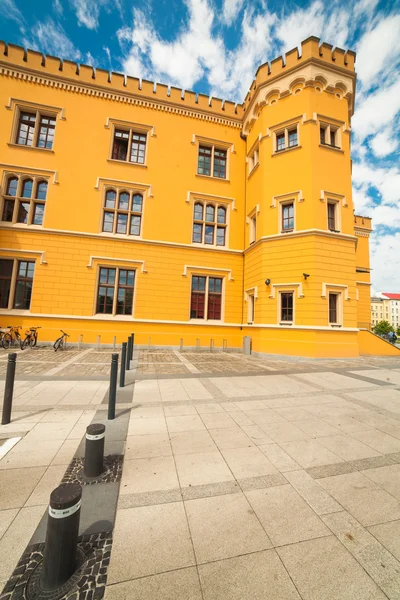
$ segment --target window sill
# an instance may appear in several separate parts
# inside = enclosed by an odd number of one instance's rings
[[[32,150],[35,151],[45,152],[54,154],[55,153],[53,149],[43,148],[42,148],[35,146],[29,146],[20,144],[12,143],[8,143],[8,146],[15,148]]]
[[[328,144],[321,144],[320,142],[319,146],[320,148],[324,148],[333,151],[338,152],[344,154],[344,149],[343,151],[340,147],[332,146]]]
[[[193,324],[203,324],[201,323],[214,324],[218,325],[224,322],[221,320],[203,319],[196,319],[192,318],[194,319],[189,319],[189,322]]]
[[[117,319],[125,321],[130,321],[134,319],[133,315],[122,315],[114,314],[116,315],[101,313],[94,313],[94,315],[93,316],[103,320],[115,320]]]
[[[257,169],[259,167],[260,163],[258,162],[252,169],[248,174],[248,179],[250,179],[250,178]]]
[[[301,149],[302,146],[300,145],[296,145],[298,146],[295,146],[287,148],[278,151],[274,151],[272,154],[272,158],[273,157],[284,154],[288,152],[293,151],[299,149]]]
[[[4,227],[8,226],[8,227],[25,229],[42,230],[44,229],[43,225],[28,224],[20,223],[16,222],[14,223],[7,221],[0,221],[0,225]]]
[[[141,236],[132,235],[115,233],[105,232],[99,232],[99,235],[106,238],[116,239],[114,238],[121,239],[127,241],[141,240],[144,238]]]
[[[334,328],[341,328],[342,326],[342,324],[338,324],[330,323],[329,325]]]
[[[19,316],[29,316],[31,313],[30,309],[28,310],[24,309],[6,308],[2,308],[0,311],[7,311],[8,314]]]
[[[120,164],[124,164],[125,165],[139,167],[143,168],[147,168],[147,166],[148,165],[139,163],[128,161],[116,159],[110,159],[111,158],[107,159],[107,163],[108,162]]]
[[[228,249],[228,246],[224,245],[225,246],[213,244],[208,244],[202,243],[192,242],[192,246],[196,248],[211,248],[217,250],[224,250]]]
[[[339,230],[334,229],[330,229],[328,230],[332,233],[341,233],[341,231]]]
[[[196,177],[204,178],[209,179],[216,181],[226,182],[230,183],[230,180],[226,178],[221,178],[209,175],[207,175],[196,173]]]
[[[294,322],[284,321],[279,323],[280,326],[291,326],[295,323]]]
[[[281,232],[280,232],[282,235],[290,233],[292,233],[296,230],[292,229],[288,229],[286,230],[281,230]]]

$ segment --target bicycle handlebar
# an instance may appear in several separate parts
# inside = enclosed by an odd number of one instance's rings
[[[68,337],[69,337],[71,336],[62,330],[60,330],[63,334],[64,335]]]

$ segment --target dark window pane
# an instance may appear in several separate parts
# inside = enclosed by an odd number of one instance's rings
[[[13,177],[8,180],[6,195],[10,196],[15,197],[17,193],[18,181],[18,179]]]
[[[117,297],[117,302],[116,313],[125,315],[132,314],[133,302],[134,285],[135,277],[135,271],[129,270],[121,269],[119,275],[119,281]]]
[[[218,207],[217,216],[217,222],[221,224],[225,224],[226,222],[226,209],[223,207]]]
[[[20,115],[16,143],[21,145],[32,146],[33,144],[34,130],[36,118],[36,114],[21,112]]]
[[[201,243],[202,241],[202,233],[203,227],[201,224],[195,223],[193,225],[193,242],[197,243]]]
[[[277,151],[283,150],[285,147],[285,135],[283,132],[282,134],[278,134],[276,137],[277,149]]]
[[[326,129],[322,127],[320,127],[320,142],[321,144],[325,144],[325,139]]]
[[[131,162],[140,164],[144,164],[145,160],[145,153],[147,136],[143,134],[133,133],[132,136],[131,157],[130,158]]]
[[[219,294],[209,293],[208,302],[208,319],[221,320],[221,300],[222,296]]]
[[[129,202],[130,198],[128,193],[124,192],[121,192],[119,195],[119,209],[128,210],[129,206]]]
[[[32,196],[33,182],[33,180],[27,179],[23,181],[21,197],[26,198],[31,198]]]
[[[44,210],[44,205],[35,203],[34,205],[33,218],[32,223],[35,225],[41,225],[43,224]]]
[[[226,150],[222,150],[214,149],[214,171],[213,173],[214,177],[222,178],[226,178],[226,168],[227,154]]]
[[[131,235],[140,235],[141,221],[141,216],[136,215],[132,215],[131,219],[130,234]]]
[[[289,147],[293,147],[298,145],[298,140],[297,129],[295,129],[288,132],[288,143]]]
[[[199,203],[196,203],[194,206],[194,219],[197,220],[203,220],[203,205]]]
[[[112,314],[113,303],[114,293],[114,287],[115,281],[116,269],[101,268],[100,272],[98,293],[97,304],[97,312],[105,314]]]
[[[224,227],[217,227],[216,245],[220,246],[224,246],[225,244],[225,240],[226,228]]]
[[[338,320],[338,313],[337,309],[338,299],[338,295],[336,294],[330,293],[329,296],[329,323],[337,324]]]
[[[281,321],[293,321],[293,293],[281,293]]]
[[[15,201],[13,200],[5,200],[3,208],[3,212],[2,219],[3,221],[12,222],[13,218],[14,205]]]
[[[104,212],[103,227],[103,232],[113,232],[114,218],[114,213],[112,212]]]
[[[0,260],[0,308],[8,308],[9,298],[10,294],[11,282],[13,267],[13,260]]]
[[[328,209],[328,228],[331,230],[336,230],[336,218],[335,220],[336,205],[332,203],[328,203],[327,207]]]
[[[127,230],[127,220],[128,216],[125,214],[118,213],[117,218],[117,233],[124,234],[126,234]]]
[[[46,200],[47,193],[48,183],[44,181],[42,181],[38,183],[36,191],[36,198],[42,200]]]
[[[214,242],[214,226],[206,225],[205,228],[205,243],[208,244],[213,244]]]
[[[113,190],[108,190],[106,193],[105,203],[105,207],[108,208],[115,208],[116,196],[116,192]]]
[[[190,318],[204,319],[205,307],[205,293],[196,292],[192,292],[191,299],[191,303]]]
[[[192,290],[195,291],[205,291],[206,285],[206,277],[197,276],[193,276],[192,279]]]
[[[132,211],[135,212],[142,212],[143,197],[139,194],[134,194],[133,199]]]
[[[331,128],[330,133],[330,142],[331,146],[336,146],[336,131]]]
[[[129,138],[129,132],[119,130],[115,130],[113,145],[112,154],[112,158],[118,160],[126,160],[127,158]]]
[[[54,138],[55,124],[56,120],[52,117],[46,117],[42,116],[40,121],[38,141],[37,142],[37,146],[40,148],[44,148],[51,149],[53,145]]]
[[[28,223],[28,219],[30,203],[20,202],[19,205],[18,213],[17,218],[17,222],[20,223],[26,224]]]
[[[199,147],[198,164],[198,173],[205,175],[211,175],[211,159],[212,149],[208,147],[201,146]]]
[[[283,231],[288,231],[293,230],[294,226],[294,205],[295,204],[291,203],[289,204],[283,205],[282,210],[282,227]]]
[[[30,307],[31,300],[34,269],[34,262],[20,261],[18,266],[14,302],[14,308],[19,309],[28,310]]]
[[[214,222],[215,220],[215,207],[211,205],[207,205],[206,210],[206,222]]]

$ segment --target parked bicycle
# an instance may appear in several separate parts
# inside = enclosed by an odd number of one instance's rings
[[[2,345],[5,350],[9,349],[11,345],[14,346],[16,340],[17,341],[22,350],[22,340],[20,332],[21,326],[8,326],[8,331],[3,334],[1,340]]]
[[[67,337],[70,337],[69,334],[68,334],[62,330],[60,330],[62,334],[56,341],[53,346],[55,351],[60,350],[58,349],[65,350],[66,347]]]
[[[26,336],[21,345],[21,350],[29,346],[32,347],[37,346],[38,332],[37,330],[41,328],[42,327],[31,327],[30,329],[26,331]]]

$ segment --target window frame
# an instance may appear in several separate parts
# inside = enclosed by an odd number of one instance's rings
[[[1,308],[1,310],[18,311],[18,313],[23,312],[23,313],[30,312],[31,308],[34,286],[36,266],[36,260],[31,258],[26,259],[18,257],[9,257],[5,256],[0,258],[0,260],[9,261],[13,263],[11,273],[9,292],[8,302],[6,307]],[[31,282],[31,288],[29,304],[29,308],[16,308],[15,306],[17,291],[17,285],[19,280],[24,280],[25,284],[29,279]],[[22,263],[33,264],[33,274],[32,278],[20,277],[19,274],[19,268]],[[3,281],[6,278],[2,278]]]
[[[327,302],[327,317],[328,325],[335,327],[343,327],[343,293],[340,289],[335,289],[335,286],[330,289],[328,288],[326,292]],[[336,296],[336,316],[337,318],[335,322],[331,321],[330,314],[330,296]]]
[[[134,166],[143,167],[147,167],[149,138],[149,133],[152,128],[143,126],[139,124],[129,124],[116,121],[112,123],[111,132],[111,139],[110,150],[108,160],[113,162],[117,162]],[[117,158],[113,158],[115,135],[117,131],[126,132],[128,133],[127,155],[126,159]],[[145,139],[144,161],[143,163],[131,161],[133,139],[133,135],[145,136],[146,140]]]
[[[342,142],[341,129],[340,125],[336,125],[323,121],[319,121],[319,146],[325,147],[337,150],[342,150]],[[332,144],[332,133],[334,137],[335,144]]]
[[[138,269],[135,267],[115,265],[107,265],[100,262],[97,266],[96,283],[94,303],[94,316],[113,318],[120,318],[133,317],[135,310],[135,304]],[[120,271],[134,271],[134,278],[132,300],[132,313],[127,314],[117,313],[118,299],[118,291],[120,287],[119,281],[120,281]],[[115,270],[115,279],[113,287],[113,300],[111,313],[102,312],[98,312],[99,293],[99,289],[101,286],[100,278],[102,269]],[[108,283],[102,287],[111,287]]]
[[[255,302],[256,298],[255,291],[251,291],[253,292],[247,292],[247,323],[251,325],[255,323]]]
[[[286,199],[279,202],[279,229],[280,234],[286,234],[294,232],[296,229],[296,201],[294,197],[290,199]],[[292,205],[293,207],[293,228],[289,228],[285,229],[283,225],[284,225],[284,212],[286,207]]]
[[[195,197],[193,200],[191,237],[191,242],[193,245],[206,248],[225,249],[229,247],[229,242],[228,238],[229,232],[229,205],[221,202],[209,201]],[[206,236],[206,228],[207,224],[214,227],[213,238],[213,243],[211,244],[205,242]],[[225,245],[217,244],[217,236],[218,228],[225,230]],[[194,229],[195,225],[201,225],[201,242],[194,241]],[[208,206],[212,206],[214,209],[214,221],[207,221],[206,214],[206,210]],[[225,210],[225,223],[218,223],[218,210],[221,208]],[[196,205],[202,205],[202,219],[196,219],[195,217]]]
[[[50,108],[37,106],[29,106],[29,104],[17,104],[15,110],[14,123],[12,128],[10,144],[19,148],[26,148],[43,151],[54,152],[56,137],[57,123],[60,111],[55,108],[53,112]],[[35,115],[35,120],[32,143],[31,145],[23,144],[18,143],[21,121],[21,115],[25,113]],[[38,145],[40,138],[40,131],[42,118],[54,119],[54,126],[50,126],[50,129],[53,129],[53,140],[50,148],[42,147]]]
[[[276,129],[273,132],[273,150],[272,154],[277,155],[287,151],[293,150],[300,147],[300,122],[295,122]],[[289,144],[289,136],[296,129],[296,144]],[[284,139],[284,145],[279,149],[279,140],[282,139],[282,135]]]
[[[279,322],[280,325],[293,325],[295,322],[295,310],[296,306],[295,297],[295,291],[291,289],[287,289],[278,291],[279,294],[278,313]],[[292,315],[292,320],[282,318],[284,308],[283,305],[283,295],[291,295],[292,299],[292,309],[291,307]]]
[[[142,239],[143,231],[144,209],[146,196],[146,192],[137,188],[121,187],[110,184],[103,186],[102,193],[102,201],[99,230],[101,235],[121,237],[125,239]],[[118,215],[126,215],[127,219],[126,224],[126,233],[121,233],[117,231],[118,225]],[[112,231],[104,231],[105,213],[113,214]],[[129,195],[128,209],[118,208],[120,195],[125,193]],[[130,233],[133,217],[140,217],[139,235]],[[115,204],[114,208],[105,206],[108,192],[115,192]],[[141,212],[133,210],[134,205],[132,200],[136,196],[141,196],[142,200],[141,205]]]
[[[331,232],[336,233],[340,233],[341,229],[341,219],[340,202],[337,200],[328,196],[326,199],[326,207],[327,229]],[[335,228],[330,228],[330,221],[329,212],[331,205],[334,210],[334,222]]]
[[[48,176],[38,175],[28,173],[4,172],[3,177],[2,190],[4,190],[0,197],[0,223],[4,224],[28,227],[43,228],[45,215],[45,208],[48,201],[49,187],[50,179]],[[29,206],[26,223],[19,220],[21,205],[29,203]],[[43,206],[43,214],[42,223],[34,223],[36,208],[38,206]],[[24,185],[28,180],[32,182],[32,192],[30,197],[23,196]],[[12,201],[13,204],[11,220],[4,220],[6,205]],[[17,184],[15,196],[7,194],[11,180],[17,179]],[[45,182],[47,186],[45,199],[39,198],[39,186]]]
[[[222,275],[215,274],[210,275],[202,273],[192,273],[190,279],[189,316],[189,321],[197,323],[216,323],[216,324],[224,322],[225,285],[225,277]],[[204,305],[204,318],[191,316],[192,308],[193,280],[194,277],[201,278],[205,278]],[[208,318],[209,310],[209,298],[210,294],[220,296],[220,319],[214,319]],[[209,291],[210,283],[210,279],[216,279],[221,281],[221,292],[219,293]],[[196,290],[195,293],[199,293]]]
[[[251,149],[247,157],[248,168],[248,172],[247,174],[249,178],[250,176],[259,165],[260,163],[260,153],[259,140]]]
[[[197,158],[196,175],[202,177],[206,177],[221,181],[229,181],[229,146],[210,142],[199,139],[197,147]],[[200,152],[202,148],[206,148],[211,149],[210,164],[210,174],[199,173],[199,162]],[[214,174],[215,170],[215,150],[225,152],[225,177],[219,177]]]

